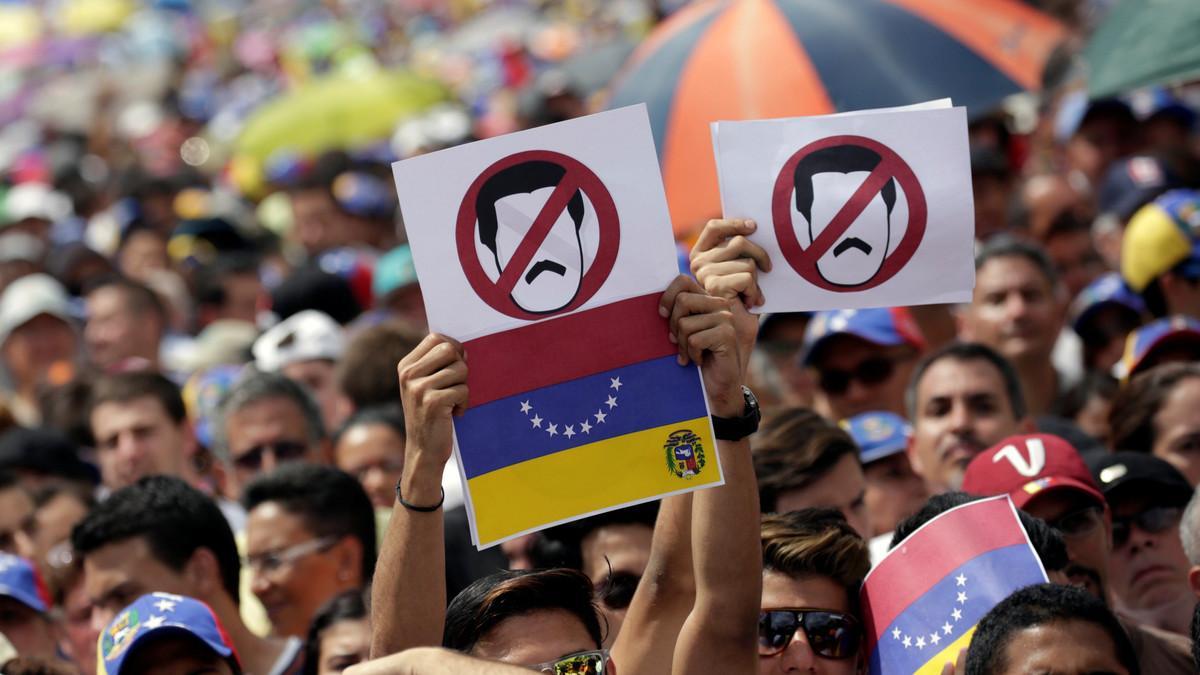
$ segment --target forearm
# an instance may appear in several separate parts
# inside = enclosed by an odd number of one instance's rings
[[[445,611],[445,564],[443,511],[419,512],[407,509],[397,501],[380,552],[372,590],[372,634],[371,655],[376,658],[414,647],[441,645]],[[440,471],[415,461],[406,466],[400,491],[407,502],[421,505],[437,503],[441,498]]]
[[[424,647],[408,650],[401,653],[359,664],[346,671],[346,675],[529,675],[530,671],[513,665],[481,660],[454,651],[438,648]]]

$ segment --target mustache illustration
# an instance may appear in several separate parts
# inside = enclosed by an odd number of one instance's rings
[[[543,272],[548,272],[564,276],[567,270],[564,266],[556,262],[548,260],[539,260],[527,273],[525,277],[525,281],[528,285]]]
[[[873,248],[870,244],[856,237],[848,237],[840,242],[833,250],[834,257],[837,257],[848,250],[856,248],[868,256],[872,252]]]

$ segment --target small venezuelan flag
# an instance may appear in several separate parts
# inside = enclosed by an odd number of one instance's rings
[[[953,662],[961,649],[966,649],[978,622],[991,608],[1019,588],[1047,581],[1043,567],[1007,495],[966,504],[950,510],[929,521],[892,550],[868,576],[863,586],[862,597],[870,675],[940,674],[946,662]]]
[[[697,365],[679,366],[666,320],[658,315],[659,294],[654,293],[465,342],[469,393],[468,411],[454,422],[461,465],[467,481],[467,497],[476,545],[487,546],[522,533],[611,509],[722,482],[707,404]]]

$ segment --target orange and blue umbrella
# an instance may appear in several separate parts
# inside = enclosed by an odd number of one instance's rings
[[[614,85],[609,107],[646,102],[660,155],[671,213],[677,234],[685,235],[720,212],[709,125],[712,121],[797,116],[909,104],[946,97],[979,112],[992,107],[1008,94],[1037,89],[1045,60],[1064,35],[1061,25],[1016,0],[708,0],[687,5],[661,24],[635,51]]]

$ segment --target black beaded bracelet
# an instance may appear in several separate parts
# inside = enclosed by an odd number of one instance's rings
[[[398,502],[407,509],[416,512],[426,513],[438,511],[443,506],[445,498],[444,488],[439,488],[441,493],[438,502],[430,506],[423,506],[414,504],[409,502],[404,499],[401,493],[401,484],[398,480],[395,489]]]

